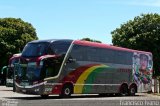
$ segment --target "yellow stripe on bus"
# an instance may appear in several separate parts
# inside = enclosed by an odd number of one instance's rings
[[[108,67],[105,65],[95,65],[97,66],[93,66],[84,71],[80,76],[75,84],[74,89],[74,93],[79,94],[81,94],[83,90],[83,87],[85,83],[85,81],[87,78],[91,73],[93,71],[98,68],[103,67]]]

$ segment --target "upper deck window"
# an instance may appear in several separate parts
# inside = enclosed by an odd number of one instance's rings
[[[28,43],[23,50],[22,55],[22,56],[27,57],[34,57],[41,56],[45,54],[48,47],[49,43],[45,42],[41,43]]]
[[[49,48],[48,53],[49,54],[54,54],[59,55],[66,54],[67,51],[71,43],[72,42],[66,42],[62,41],[64,42],[58,41],[56,43],[56,41],[52,43]]]

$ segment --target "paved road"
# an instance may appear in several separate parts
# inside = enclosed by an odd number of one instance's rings
[[[156,96],[149,94],[138,94],[135,96],[127,96],[123,97],[119,96],[109,96],[89,95],[74,95],[70,98],[69,99],[65,99],[59,98],[60,97],[54,95],[50,96],[46,99],[41,98],[40,96],[26,95],[15,93],[12,92],[12,88],[8,88],[0,86],[0,106],[129,106],[127,105],[134,106],[160,106],[160,96]]]

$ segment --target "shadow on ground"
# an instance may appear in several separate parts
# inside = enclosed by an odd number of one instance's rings
[[[131,96],[123,96],[117,95],[113,95],[107,94],[109,95],[77,95],[79,96],[75,95],[77,96],[74,95],[69,98],[61,98],[60,96],[56,95],[52,96],[54,95],[50,95],[50,96],[46,98],[42,98],[41,96],[27,97],[4,97],[7,99],[13,99],[26,100],[36,100],[49,99],[69,99],[82,98],[97,98],[110,97],[126,97],[124,98],[129,97]],[[137,97],[135,96],[140,97],[141,96],[142,97],[145,95],[136,95],[133,97]]]

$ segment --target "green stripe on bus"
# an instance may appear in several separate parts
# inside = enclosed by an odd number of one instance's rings
[[[100,67],[94,70],[93,71],[88,77],[85,82],[85,84],[93,84],[94,81],[99,73],[103,73],[104,70],[105,72],[108,67]],[[93,88],[93,86],[89,85],[85,85],[83,89],[83,93],[87,93],[91,92],[91,91]]]

